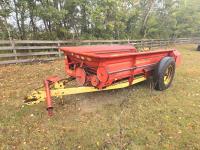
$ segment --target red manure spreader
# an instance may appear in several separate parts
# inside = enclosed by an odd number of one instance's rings
[[[65,47],[61,47],[60,50],[64,52],[65,70],[68,78],[62,79],[57,76],[49,77],[44,81],[45,90],[37,90],[33,91],[30,95],[25,98],[25,103],[29,105],[38,103],[46,100],[48,113],[52,115],[53,106],[52,103],[52,97],[84,93],[93,92],[116,89],[124,88],[151,78],[153,81],[155,89],[162,91],[170,87],[175,73],[175,68],[179,65],[181,61],[181,57],[179,52],[175,49],[165,50],[156,50],[152,51],[138,52],[136,48],[130,45],[103,45],[99,46],[87,46]],[[72,80],[76,80],[78,87],[66,87],[66,84]]]

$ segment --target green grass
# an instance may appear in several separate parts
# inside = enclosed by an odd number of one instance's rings
[[[200,149],[200,69],[200,52],[195,51],[196,45],[175,46],[181,52],[183,59],[183,63],[176,71],[176,75],[173,84],[168,90],[161,92],[150,90],[147,82],[131,87],[125,89],[95,93],[64,97],[64,105],[59,104],[59,101],[55,102],[55,112],[53,117],[49,118],[45,110],[45,103],[33,106],[28,106],[22,107],[22,102],[23,98],[29,91],[42,85],[42,81],[46,76],[58,74],[63,77],[64,73],[64,63],[59,61],[41,64],[13,65],[0,67],[0,145],[1,149],[67,149],[124,149],[190,149]]]

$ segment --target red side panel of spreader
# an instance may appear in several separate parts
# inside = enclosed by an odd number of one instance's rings
[[[160,50],[144,52],[137,52],[136,48],[132,46],[128,45],[114,45],[108,46],[102,45],[104,46],[88,46],[68,47],[59,48],[64,52],[65,56],[66,73],[70,76],[75,77],[77,81],[80,85],[92,85],[100,89],[104,87],[108,86],[117,81],[123,79],[128,79],[133,82],[135,76],[143,74],[144,75],[151,74],[152,71],[162,58],[168,56],[172,57],[176,60],[177,64],[180,62],[180,57],[179,53],[175,50]]]

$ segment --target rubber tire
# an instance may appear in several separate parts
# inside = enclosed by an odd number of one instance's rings
[[[171,85],[175,74],[175,61],[173,57],[166,57],[161,60],[156,68],[154,78],[155,85],[155,89],[161,91],[168,89]],[[169,83],[170,84],[165,85],[164,82],[164,76],[166,69],[171,65],[173,66],[173,70],[171,79]]]

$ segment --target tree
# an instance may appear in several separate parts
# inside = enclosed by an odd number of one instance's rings
[[[50,40],[59,39],[117,39],[162,38],[182,37],[193,36],[198,36],[200,32],[200,22],[199,18],[200,12],[200,4],[199,0],[193,0],[189,1],[185,0],[11,0],[1,0],[0,5],[1,9],[0,11],[1,39],[7,39],[11,38],[22,39],[52,39]]]
[[[0,3],[0,9],[1,7],[0,12],[0,21],[1,31],[2,29],[1,34],[1,35],[4,39],[4,37],[9,39],[10,41],[11,39],[11,33],[9,25],[7,19],[11,13],[11,10],[9,6],[9,0],[2,0]]]

